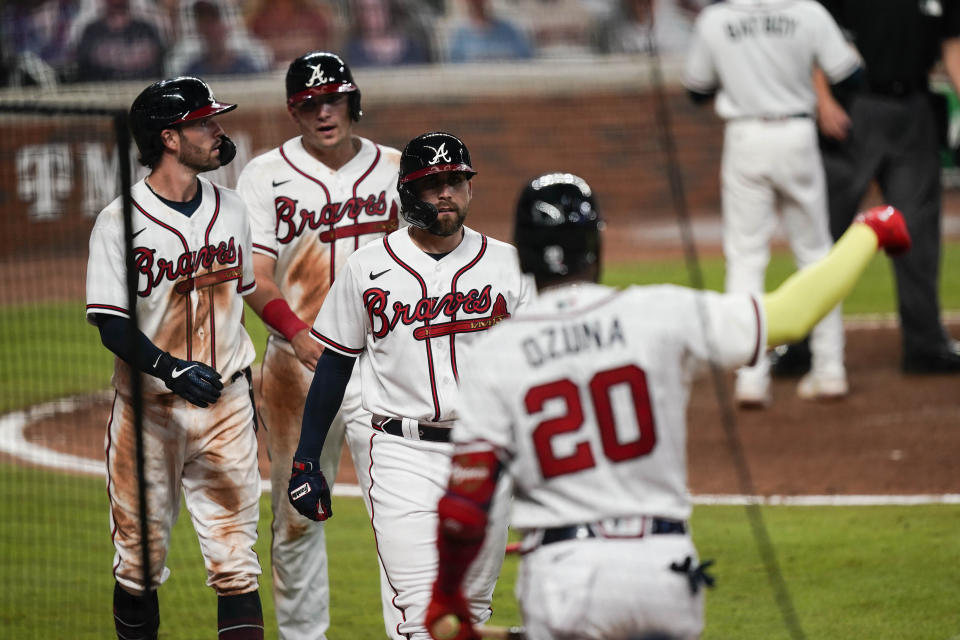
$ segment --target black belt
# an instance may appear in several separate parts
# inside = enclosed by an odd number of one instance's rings
[[[419,422],[418,427],[419,439],[424,441],[439,442],[449,442],[451,429],[446,427],[438,427],[425,424]],[[378,423],[375,419],[372,423],[372,427],[376,430],[381,431],[396,436],[405,437],[403,430],[402,421],[399,419],[390,419]]]
[[[246,377],[250,380],[250,368],[249,367],[237,371],[231,376],[229,380],[226,384],[228,385],[233,383],[242,377]]]
[[[919,92],[927,91],[930,87],[926,78],[921,78],[911,81],[895,81],[884,83],[869,83],[867,91],[875,95],[890,97],[907,97]]]
[[[591,538],[623,538],[619,536],[607,535],[597,530],[597,526],[593,524],[579,524],[562,527],[550,528],[545,529],[540,544],[545,545],[562,541]],[[684,521],[661,518],[653,518],[648,533],[655,534],[686,534],[686,525]],[[632,537],[641,537],[642,535]]]

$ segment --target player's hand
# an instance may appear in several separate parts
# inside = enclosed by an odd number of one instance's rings
[[[294,458],[292,473],[288,487],[288,498],[295,509],[304,516],[315,521],[324,521],[332,516],[331,498],[328,485],[319,467],[318,459]]]
[[[198,407],[205,407],[216,402],[223,387],[220,374],[209,366],[197,361],[186,361],[174,357],[164,351],[154,364],[152,374],[163,380],[167,388]]]
[[[888,255],[895,256],[906,252],[911,247],[911,239],[901,212],[892,206],[883,205],[871,208],[858,214],[854,219],[854,223],[858,222],[870,226],[877,235],[879,247],[884,249]]]
[[[461,593],[445,594],[435,587],[425,617],[425,625],[434,640],[481,640],[470,621],[470,611]]]
[[[848,114],[836,99],[829,98],[819,100],[817,107],[817,113],[819,126],[820,130],[824,136],[840,141],[845,140],[848,136],[852,123]]]
[[[301,363],[311,371],[315,370],[317,362],[324,349],[323,345],[311,337],[309,327],[297,333],[291,341],[294,351]]]

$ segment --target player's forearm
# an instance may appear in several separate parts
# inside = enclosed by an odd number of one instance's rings
[[[254,271],[257,283],[257,289],[245,297],[245,301],[265,323],[285,337],[288,341],[292,341],[294,336],[305,329],[309,329],[309,325],[292,311],[275,281],[273,276],[276,260],[257,253],[254,257]]]
[[[955,91],[960,93],[960,37],[954,37],[943,41],[942,46],[942,57],[944,69],[951,82]]]
[[[296,455],[298,459],[319,459],[329,429],[342,403],[344,393],[356,359],[327,350],[318,360],[314,377],[306,398],[299,441]]]
[[[156,375],[154,364],[163,352],[146,337],[129,319],[120,316],[106,315],[100,314],[98,318],[98,326],[102,344],[119,358],[137,370],[152,375]]]
[[[844,234],[825,258],[794,274],[774,291],[764,296],[763,303],[767,320],[767,346],[773,346],[798,340],[808,334],[815,324],[849,294],[876,251],[879,242],[876,235],[866,224],[854,223]]]

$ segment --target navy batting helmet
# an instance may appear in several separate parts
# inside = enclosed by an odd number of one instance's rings
[[[583,272],[595,265],[599,266],[601,247],[600,231],[603,225],[592,190],[584,179],[569,173],[548,173],[531,180],[521,192],[516,209],[514,241],[518,251],[521,270],[540,279],[553,279]]]
[[[133,102],[129,114],[130,128],[140,154],[140,162],[146,166],[153,167],[164,149],[159,137],[161,131],[192,121],[224,113],[235,109],[238,105],[217,102],[209,86],[199,78],[185,76],[155,82],[142,91]],[[223,135],[224,142],[221,146],[220,157],[221,165],[225,165],[234,157],[236,149],[232,142]]]
[[[429,132],[416,137],[407,144],[402,153],[400,160],[398,182],[398,191],[401,202],[401,213],[408,223],[422,229],[428,229],[439,216],[436,207],[419,199],[411,187],[411,182],[428,175],[444,172],[463,172],[470,178],[478,173],[472,168],[469,152],[465,144],[458,138],[450,133],[440,132]]]
[[[286,76],[286,89],[288,106],[294,106],[316,95],[335,93],[349,93],[349,107],[351,118],[356,122],[363,114],[360,104],[361,95],[348,66],[338,55],[329,52],[315,51],[300,56],[290,63]]]

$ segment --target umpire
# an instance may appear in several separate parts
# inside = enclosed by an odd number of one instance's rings
[[[913,251],[893,260],[897,288],[902,338],[902,369],[907,373],[960,373],[960,349],[941,324],[938,286],[941,256],[941,193],[939,152],[946,135],[946,105],[929,90],[929,74],[940,57],[954,90],[960,87],[960,3],[956,0],[820,0],[850,37],[865,61],[866,84],[845,109],[828,88],[822,75],[817,83],[819,120],[822,137],[822,153],[828,184],[831,233],[837,239],[851,222],[872,179],[876,179],[886,202],[903,211],[914,245]],[[774,366],[774,373],[786,373],[798,360],[796,351]]]

